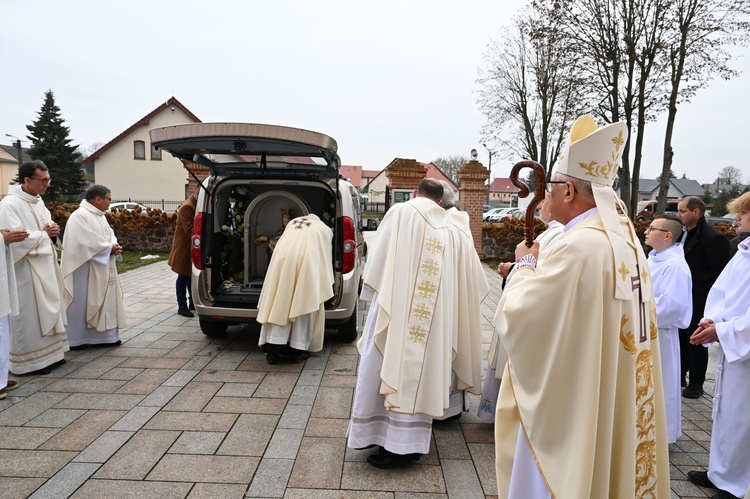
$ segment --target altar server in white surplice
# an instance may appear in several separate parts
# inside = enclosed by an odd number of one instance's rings
[[[94,185],[86,191],[85,199],[67,221],[64,233],[62,267],[66,297],[69,342],[71,349],[83,349],[89,346],[116,346],[120,344],[119,329],[126,326],[126,319],[122,288],[117,273],[115,257],[123,251],[105,216],[111,202],[111,191],[103,185]]]
[[[685,260],[684,251],[679,241],[682,235],[682,222],[678,217],[670,215],[660,215],[655,217],[645,234],[645,242],[654,249],[649,254],[648,259],[656,304],[656,310],[667,420],[667,442],[674,443],[681,435],[681,390],[680,351],[678,330],[688,326],[692,315],[692,280],[689,266]]]
[[[714,487],[722,491],[721,497],[744,496],[750,486],[750,376],[750,237],[738,244],[738,250],[724,269],[709,292],[704,313],[705,317],[690,338],[691,344],[707,346],[713,342],[719,341],[719,347],[714,395],[713,418],[708,471],[688,471],[688,478],[692,482],[705,487]],[[727,205],[729,209],[738,213],[736,218],[741,232],[750,232],[750,196],[744,195]]]
[[[11,256],[9,244],[25,240],[29,235],[27,231],[21,230],[0,229],[0,278],[0,399],[6,398],[8,392],[18,387],[18,381],[8,379],[9,364],[10,332],[10,316],[18,314],[18,300],[13,262]]]
[[[348,446],[357,449],[378,446],[380,450],[366,459],[371,465],[381,468],[401,466],[429,452],[432,418],[441,418],[448,407],[452,369],[453,343],[454,283],[449,280],[445,267],[453,261],[452,248],[449,242],[447,214],[439,204],[444,190],[437,180],[425,179],[419,185],[416,198],[390,207],[378,230],[376,242],[370,249],[364,275],[363,300],[372,300],[364,331],[357,345],[361,356],[348,435]]]
[[[446,267],[446,271],[451,273],[449,279],[454,281],[454,302],[456,309],[453,315],[453,370],[450,394],[450,406],[439,420],[458,419],[466,406],[465,396],[466,392],[479,395],[482,389],[482,359],[481,304],[489,291],[489,285],[480,260],[476,251],[470,228],[470,221],[468,213],[457,210],[454,190],[448,182],[441,180],[444,192],[440,205],[446,210],[449,238],[453,247],[453,261]]]
[[[275,246],[264,281],[258,307],[257,321],[262,324],[259,342],[266,354],[267,361],[273,365],[281,357],[290,357],[293,362],[301,362],[309,357],[309,352],[319,352],[323,346],[325,318],[325,302],[333,296],[332,230],[313,213],[290,220]]]
[[[61,230],[55,222],[41,197],[50,185],[51,179],[47,166],[41,161],[35,160],[23,164],[19,169],[20,185],[11,186],[8,195],[0,201],[0,227],[28,231],[28,238],[11,246],[18,292],[19,314],[11,317],[10,358],[9,369],[14,374],[49,374],[52,367],[65,363],[64,354],[69,349],[65,326],[66,320],[63,305],[63,290],[62,279],[52,238],[56,238]]]

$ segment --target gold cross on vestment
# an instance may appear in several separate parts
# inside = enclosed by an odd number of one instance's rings
[[[629,275],[630,273],[626,266],[624,262],[622,262],[621,267],[618,269],[618,273],[620,273],[622,277],[623,281],[625,281],[628,274]]]
[[[421,281],[418,288],[419,295],[423,298],[427,299],[431,298],[434,294],[436,289],[434,284],[428,281]]]
[[[430,238],[427,243],[427,248],[431,253],[436,254],[442,251],[443,247],[441,243],[438,239],[434,238]]]
[[[427,276],[434,277],[438,275],[440,270],[440,267],[437,261],[432,259],[429,259],[424,262],[423,267],[424,272]]]
[[[642,280],[644,283],[644,285],[647,281],[648,273],[646,269],[643,269],[641,273]]]
[[[420,321],[424,321],[430,318],[432,313],[430,307],[423,303],[419,303],[413,310],[413,314],[416,319]]]
[[[410,328],[409,333],[411,341],[415,343],[423,343],[425,336],[425,330],[422,326],[417,325]]]

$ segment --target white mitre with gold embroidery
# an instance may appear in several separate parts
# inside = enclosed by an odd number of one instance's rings
[[[626,300],[632,299],[636,280],[644,281],[641,287],[641,301],[649,301],[651,294],[650,276],[642,253],[634,250],[640,244],[629,218],[619,213],[627,213],[627,209],[612,188],[613,183],[618,174],[623,148],[628,136],[627,125],[622,122],[612,123],[599,128],[591,116],[585,115],[578,118],[572,126],[568,141],[554,170],[558,173],[590,182],[598,210],[613,250],[618,277],[615,298]],[[627,250],[629,244],[632,251]]]

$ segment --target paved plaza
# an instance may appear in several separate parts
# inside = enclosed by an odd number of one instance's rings
[[[201,498],[380,499],[487,498],[496,496],[493,427],[476,418],[477,397],[473,397],[471,410],[459,420],[435,424],[430,454],[405,470],[379,470],[365,463],[370,451],[356,451],[346,448],[346,431],[355,385],[358,356],[354,344],[337,342],[333,330],[327,333],[324,349],[302,364],[267,364],[258,346],[258,326],[231,327],[223,339],[210,339],[200,332],[197,318],[187,319],[176,315],[173,272],[162,261],[121,275],[130,326],[121,333],[122,346],[67,352],[67,363],[45,376],[15,376],[21,386],[0,403],[0,498]],[[707,467],[711,424],[711,399],[708,393],[696,401],[683,400],[684,436],[670,451],[673,497],[709,497],[712,491],[694,486],[685,478],[688,470]],[[500,293],[500,280],[492,270],[485,268],[493,289],[483,306],[485,355],[490,344],[491,323]],[[360,329],[369,304],[360,302]]]

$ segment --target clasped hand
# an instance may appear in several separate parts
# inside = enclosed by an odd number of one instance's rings
[[[44,226],[43,230],[48,233],[49,237],[56,237],[60,234],[60,229],[59,225],[54,222],[49,222]]]
[[[5,244],[8,244],[22,241],[28,238],[29,234],[26,230],[20,229],[0,229],[0,233],[2,233],[3,239]]]
[[[113,243],[112,245],[112,249],[111,254],[116,256],[122,253],[122,249],[121,245],[117,244],[118,243]]]
[[[700,322],[697,329],[692,334],[689,340],[692,345],[701,345],[718,341],[718,335],[716,330],[716,326],[713,320],[705,319]]]

